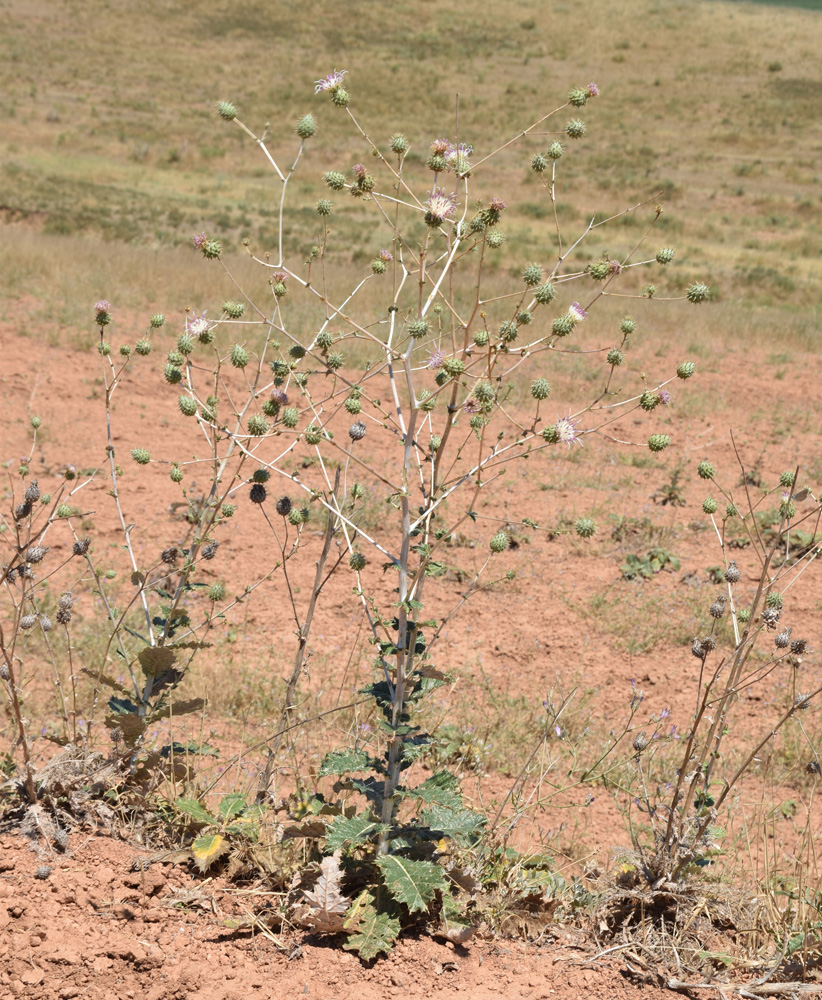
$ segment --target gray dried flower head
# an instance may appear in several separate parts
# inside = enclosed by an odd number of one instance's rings
[[[179,556],[179,551],[177,547],[170,547],[163,550],[161,554],[161,560],[164,564],[173,565]]]
[[[349,435],[353,441],[361,440],[365,436],[367,428],[365,424],[361,421],[356,421],[349,429]]]
[[[72,614],[71,610],[64,608],[58,608],[55,616],[58,623],[63,625],[67,625],[71,622]]]
[[[709,614],[716,619],[720,619],[724,616],[727,599],[724,595],[719,595],[711,605],[709,609]]]
[[[695,637],[692,642],[691,651],[693,656],[700,659],[704,658],[707,652],[704,648],[702,642],[699,637]]]
[[[209,560],[213,559],[219,546],[219,541],[210,541],[203,546],[201,550],[201,555],[204,560]]]
[[[739,580],[741,575],[737,563],[734,561],[730,561],[724,575],[726,581],[730,583],[737,583]]]
[[[807,763],[805,769],[807,773],[814,776],[818,776],[822,774],[822,769],[818,761],[814,760]]]
[[[767,607],[761,612],[761,622],[769,629],[774,629],[779,622],[780,614],[781,613],[779,608]]]
[[[649,742],[648,736],[644,731],[640,731],[634,738],[632,745],[635,750],[640,753],[648,746]]]
[[[17,570],[19,577],[22,579],[34,580],[35,576],[34,572],[29,565],[25,564],[18,567]]]
[[[43,880],[48,879],[52,871],[52,867],[47,865],[43,865],[38,867],[34,874],[34,878],[39,880]]]
[[[715,650],[717,646],[717,641],[713,635],[707,635],[701,639],[701,645],[705,652],[711,652]]]
[[[783,649],[790,647],[791,637],[791,628],[786,628],[778,634],[777,634],[774,640],[776,648]]]
[[[38,563],[42,561],[48,551],[48,547],[35,546],[28,548],[26,555],[26,561],[32,564]]]
[[[75,556],[85,555],[89,551],[90,545],[90,539],[86,538],[77,540],[73,545],[72,551]]]
[[[50,617],[45,614],[40,614],[40,625],[44,632],[48,632],[52,630],[53,624]]]
[[[21,520],[27,517],[31,513],[32,507],[32,503],[27,501],[17,505],[15,508],[14,515],[16,520]]]
[[[58,607],[61,609],[71,610],[73,606],[73,597],[71,593],[67,591],[62,594],[58,600]]]
[[[801,693],[797,693],[794,703],[794,708],[799,711],[805,711],[810,708],[811,700],[810,695]]]
[[[40,490],[37,480],[33,480],[27,488],[24,494],[24,500],[29,503],[33,503],[40,499]]]
[[[8,667],[5,663],[0,663],[0,679],[6,681],[10,681],[10,673]]]
[[[20,622],[20,628],[24,630],[28,630],[34,627],[37,623],[38,618],[37,614],[29,614],[21,617]]]
[[[261,484],[255,483],[251,488],[249,495],[250,501],[255,504],[261,504],[265,502],[267,496],[267,492],[265,486]]]
[[[808,640],[804,639],[796,639],[791,642],[790,648],[792,653],[796,655],[802,655],[808,651]]]
[[[283,496],[277,500],[275,507],[277,513],[284,517],[288,516],[292,508],[292,500],[287,496]]]

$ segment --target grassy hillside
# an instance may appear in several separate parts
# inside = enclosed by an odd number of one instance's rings
[[[570,87],[597,80],[603,95],[583,110],[590,135],[562,161],[561,216],[569,226],[584,224],[594,210],[609,213],[660,192],[665,208],[659,236],[678,249],[678,281],[706,278],[713,285],[725,327],[771,331],[775,322],[807,344],[818,329],[815,292],[822,277],[822,197],[820,193],[822,86],[818,70],[822,17],[812,10],[738,2],[678,3],[630,0],[619,6],[501,1],[493,5],[458,0],[344,4],[243,3],[103,0],[7,0],[2,6],[0,79],[7,113],[0,142],[0,199],[4,228],[0,259],[8,293],[36,295],[43,318],[78,325],[87,299],[103,294],[135,307],[208,294],[207,279],[191,254],[176,250],[201,228],[219,235],[230,249],[247,236],[261,249],[272,245],[279,185],[249,139],[214,116],[214,101],[229,98],[258,133],[270,122],[271,148],[283,160],[295,146],[292,124],[309,109],[318,117],[320,134],[302,167],[293,195],[305,209],[292,215],[287,235],[296,249],[312,241],[323,170],[348,168],[363,155],[345,115],[313,94],[313,81],[336,67],[347,69],[355,113],[377,142],[402,129],[414,146],[409,163],[425,184],[428,143],[440,134],[470,141],[479,157],[564,100]],[[518,209],[505,225],[517,246],[516,261],[541,254],[553,223],[528,161],[546,140],[533,138],[498,160],[478,184],[480,195],[500,194]],[[351,200],[335,217],[338,242],[361,254],[360,205]],[[592,240],[590,254],[609,249]]]

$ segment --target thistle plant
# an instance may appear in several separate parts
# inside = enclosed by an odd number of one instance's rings
[[[516,523],[539,529],[526,510],[510,516],[499,493],[509,467],[556,448],[578,448],[593,438],[661,453],[672,440],[655,422],[654,411],[670,402],[670,387],[693,376],[696,364],[686,359],[659,381],[625,373],[639,324],[628,314],[612,329],[597,326],[596,307],[606,298],[705,301],[710,293],[701,282],[663,294],[637,281],[644,268],[660,283],[672,281],[673,248],[646,249],[662,211],[653,198],[589,225],[570,239],[560,226],[556,192],[564,161],[577,154],[589,132],[582,109],[600,94],[596,84],[572,89],[566,100],[491,150],[474,149],[456,129],[453,137],[375,137],[356,113],[355,90],[337,70],[315,84],[318,106],[296,122],[293,158],[282,162],[228,100],[216,106],[223,127],[238,128],[259,148],[278,186],[279,208],[273,245],[244,249],[267,277],[268,302],[245,294],[229,265],[220,234],[197,233],[191,242],[232,298],[186,317],[184,325],[161,350],[166,320],[157,313],[136,343],[115,351],[109,339],[113,311],[106,301],[95,306],[108,428],[107,471],[132,573],[133,595],[122,609],[108,605],[110,644],[126,663],[132,683],[126,693],[99,668],[98,683],[114,688],[106,722],[136,754],[150,721],[201,707],[171,699],[198,649],[244,597],[259,587],[276,587],[296,630],[297,647],[284,708],[258,781],[257,802],[266,802],[282,733],[289,728],[315,611],[330,573],[346,574],[368,624],[375,676],[363,691],[377,707],[379,728],[372,741],[338,748],[325,756],[318,775],[333,778],[337,799],[324,802],[322,850],[347,862],[318,869],[315,877],[332,881],[338,926],[364,958],[389,949],[403,922],[418,913],[455,927],[454,883],[438,860],[443,844],[465,845],[482,837],[485,818],[464,808],[455,774],[441,766],[423,782],[414,777],[421,762],[437,759],[438,741],[419,726],[419,706],[448,676],[436,661],[446,626],[493,579],[511,579],[506,553]],[[148,366],[174,418],[189,425],[201,457],[189,461],[146,442],[122,457],[114,447],[111,400]],[[142,567],[132,544],[120,462],[131,460],[133,476],[163,465],[186,513],[186,536]],[[491,162],[514,156],[534,173],[553,216],[543,260],[517,259],[517,239],[506,232],[507,200],[486,181]],[[240,517],[253,524],[268,570],[236,597],[202,579],[203,566],[221,559],[220,545]],[[470,529],[486,554],[457,597],[448,603],[425,587],[451,538]],[[580,346],[602,365],[593,397],[564,413],[552,404],[552,376]],[[325,114],[342,115],[362,147],[361,162],[312,159]],[[289,239],[293,177],[305,170],[315,182],[316,235],[309,248]],[[352,266],[338,263],[350,250],[334,229],[343,200],[368,227],[368,262],[345,287]],[[610,224],[629,213],[647,220],[641,238],[591,260],[586,248]],[[307,605],[291,583],[290,560],[313,551],[312,531],[318,523],[324,539]],[[632,411],[647,422],[641,441],[623,441],[611,434],[614,421]],[[43,537],[16,529],[13,563]],[[573,527],[583,541],[596,535],[596,521],[583,513]],[[362,521],[367,502],[383,512],[374,529]],[[506,278],[496,262],[515,263],[519,278]],[[199,495],[190,484],[195,475],[210,485]],[[383,576],[390,573],[393,592],[385,598]],[[418,144],[423,167],[408,158]],[[15,628],[28,607],[21,598]],[[218,826],[204,811],[200,822]]]

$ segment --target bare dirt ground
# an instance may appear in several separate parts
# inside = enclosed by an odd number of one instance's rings
[[[537,717],[552,687],[585,691],[583,717],[622,721],[635,684],[644,694],[646,714],[670,710],[670,724],[684,730],[695,700],[699,664],[668,626],[694,593],[701,595],[701,629],[715,589],[705,571],[722,560],[710,532],[700,529],[702,501],[713,489],[694,474],[697,461],[710,459],[742,498],[729,430],[735,430],[742,457],[772,487],[783,470],[802,466],[801,480],[819,492],[822,394],[817,358],[796,353],[779,360],[726,344],[701,361],[697,379],[673,386],[674,400],[663,416],[632,415],[613,428],[614,436],[640,442],[661,429],[675,441],[659,461],[635,466],[616,460],[616,446],[588,439],[581,461],[565,449],[539,455],[508,478],[506,487],[482,513],[519,523],[525,514],[542,525],[594,511],[601,530],[591,544],[519,528],[503,568],[517,569],[517,579],[479,594],[449,628],[438,661],[458,678],[437,703],[442,719],[458,704],[485,705],[496,697]],[[65,856],[37,856],[16,836],[5,834],[0,857],[0,996],[49,1000],[77,997],[221,1000],[244,997],[410,997],[653,998],[667,991],[631,982],[618,958],[586,968],[590,950],[567,929],[551,928],[539,945],[481,939],[464,949],[426,939],[403,941],[389,962],[368,967],[333,943],[293,938],[278,941],[225,927],[226,918],[242,918],[254,903],[218,880],[195,879],[178,866],[155,864],[143,874],[128,871],[140,848],[78,830]],[[50,346],[26,328],[26,303],[11,308],[1,326],[0,389],[7,405],[0,454],[14,468],[30,446],[29,414],[43,418],[42,456],[31,472],[43,489],[54,488],[66,463],[94,469],[104,461],[104,414],[97,352]],[[186,460],[192,447],[175,412],[176,390],[161,383],[156,369],[173,342],[171,335],[122,395],[115,408],[115,442],[124,467],[125,516],[139,525],[131,535],[139,558],[149,564],[183,530],[168,512],[177,494],[165,467],[138,469],[127,459],[131,447],[149,447],[154,458]],[[209,698],[213,708],[199,725],[233,748],[269,733],[269,722],[254,706],[286,669],[270,655],[293,630],[278,583],[248,601],[231,645],[196,668],[186,685]],[[308,701],[355,696],[369,667],[350,664],[350,651],[362,618],[347,575],[330,582],[311,637],[316,654],[302,683]],[[560,819],[539,808],[515,847],[547,843],[578,858],[630,841],[612,799],[599,792],[590,803],[584,793],[569,801]],[[681,558],[681,570],[616,594],[610,607],[596,611],[591,599],[616,584],[627,544],[612,539],[607,514],[649,519],[667,534],[664,544]],[[237,586],[258,576],[273,555],[261,547],[260,525],[239,493],[239,509],[208,572]],[[103,476],[82,493],[97,556],[118,560],[120,536]],[[768,689],[741,698],[733,720],[740,733],[758,734],[792,693],[779,675]],[[791,594],[790,621],[817,646],[822,577],[813,566]],[[454,565],[428,588],[431,604],[458,599],[462,581],[484,554],[468,540],[453,553]],[[489,809],[504,796],[515,773],[494,772],[464,783],[470,805]],[[663,505],[651,499],[681,458],[686,463],[681,483],[686,507]],[[808,802],[799,784],[784,788],[797,809],[782,820],[786,835],[804,824]],[[655,372],[671,371],[688,353],[674,342],[652,358]],[[820,684],[820,658],[811,652],[803,664],[805,690]],[[247,700],[231,715],[224,709],[226,688],[248,686]],[[42,704],[50,682],[44,672],[29,679],[32,704]],[[365,581],[387,606],[390,588],[376,566]],[[308,591],[314,562],[308,557],[293,569],[296,586]],[[114,343],[136,339],[143,324],[120,319]],[[628,641],[656,626],[665,637],[648,650]],[[737,555],[749,588],[758,571],[749,549]],[[55,531],[47,540],[58,556],[71,542]],[[252,788],[259,759],[249,758],[244,778]],[[560,415],[578,400],[561,397],[552,404]],[[609,629],[607,616],[623,612],[622,630]],[[817,707],[808,712],[808,731],[819,731]],[[477,536],[489,537],[498,524],[486,521]],[[33,877],[44,863],[53,869],[45,880]],[[283,790],[292,787],[288,764],[282,771]],[[379,444],[369,442],[371,458],[380,462]],[[223,671],[230,652],[231,685]],[[647,449],[622,449],[646,457]]]

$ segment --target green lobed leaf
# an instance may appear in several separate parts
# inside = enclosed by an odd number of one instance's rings
[[[193,857],[201,871],[205,871],[229,849],[229,845],[225,838],[219,834],[199,836],[193,843],[191,848]]]
[[[222,818],[226,820],[230,820],[244,812],[247,807],[246,797],[239,793],[230,793],[223,796],[219,806],[219,813]]]
[[[402,790],[402,796],[421,800],[427,804],[444,806],[454,810],[460,810],[463,805],[461,797],[458,792],[459,779],[449,771],[440,771],[415,788]]]
[[[461,840],[473,840],[480,834],[486,823],[486,818],[478,813],[467,810],[454,810],[436,805],[423,811],[420,816],[421,822],[429,827],[434,835],[439,834],[439,837],[449,837]]]
[[[343,945],[343,949],[357,951],[362,959],[367,961],[379,954],[389,953],[400,930],[400,923],[399,919],[377,911],[373,904],[375,897],[365,889],[353,904],[344,923],[344,928],[350,935],[348,941]]]
[[[333,851],[340,849],[347,844],[353,847],[366,842],[379,832],[384,829],[383,824],[373,821],[366,813],[349,818],[340,815],[328,826],[325,833],[327,849]]]
[[[318,773],[319,777],[335,774],[345,774],[356,771],[371,770],[382,766],[364,750],[355,748],[343,748],[329,752],[322,760]]]
[[[191,817],[197,822],[207,825],[216,825],[218,821],[208,813],[198,801],[191,799],[181,798],[175,801],[176,808],[180,811]]]
[[[395,900],[406,905],[410,912],[425,911],[438,890],[442,891],[447,889],[447,882],[439,865],[428,861],[417,861],[393,855],[386,855],[376,859],[376,863],[382,872],[386,887]]]

